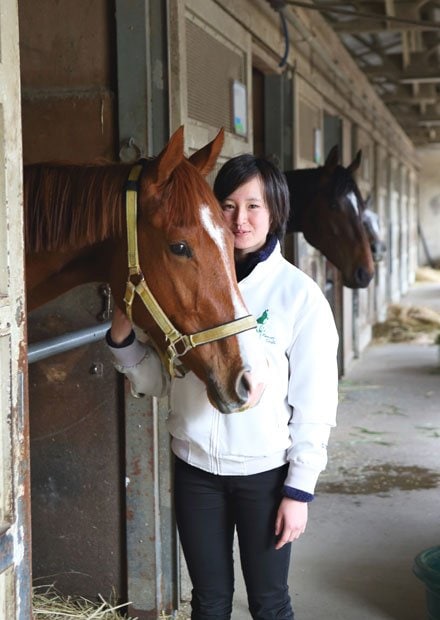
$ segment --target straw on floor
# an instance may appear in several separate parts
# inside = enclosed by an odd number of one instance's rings
[[[103,597],[99,596],[100,601],[96,602],[91,601],[83,597],[77,597],[63,596],[57,591],[53,585],[44,585],[34,587],[33,592],[33,612],[34,620],[139,620],[135,617],[124,614],[129,603],[117,604],[113,601],[105,601]],[[168,615],[164,612],[159,615],[158,620],[188,620],[189,616],[184,610]]]
[[[423,340],[432,343],[436,342],[440,329],[440,313],[429,308],[413,306],[402,306],[398,304],[393,304],[388,307],[387,320],[381,323],[376,323],[373,327],[373,337],[378,342],[398,342],[419,341]]]
[[[100,601],[93,602],[83,597],[77,597],[63,596],[55,589],[53,585],[33,587],[33,613],[35,620],[138,620],[135,618],[130,618],[123,614],[127,607],[127,603],[119,605],[111,601],[106,601],[99,595]]]

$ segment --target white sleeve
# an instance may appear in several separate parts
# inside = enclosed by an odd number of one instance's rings
[[[293,410],[289,426],[292,443],[288,451],[289,471],[285,484],[290,487],[313,494],[319,474],[327,465],[327,445],[331,427],[335,426],[338,400],[338,380],[337,357],[338,336],[332,312],[326,299],[321,292],[314,299],[296,326],[293,342],[288,352],[290,373],[288,395],[288,401]]]
[[[132,394],[137,397],[144,395],[162,397],[166,395],[169,388],[170,378],[163,365],[158,354],[152,347],[145,343],[136,340],[131,344],[122,348],[113,347],[108,344],[107,346],[113,355],[115,368],[120,372],[126,375],[130,382],[131,386]]]

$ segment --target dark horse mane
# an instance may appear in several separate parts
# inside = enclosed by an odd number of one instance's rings
[[[358,191],[357,186],[351,174],[345,167],[341,166],[337,166],[334,172],[330,186],[331,196],[334,197],[339,197],[342,195],[347,194],[352,191],[358,196]]]
[[[290,200],[291,208],[289,220],[287,228],[287,232],[291,232],[301,230],[300,225],[302,214],[302,208],[309,204],[312,197],[317,191],[321,175],[325,173],[324,166],[315,168],[299,169],[285,172],[286,177],[288,184],[292,183],[292,176],[298,180],[294,183],[295,190],[290,192]],[[342,166],[338,165],[333,172],[329,180],[328,186],[325,190],[329,203],[353,191],[359,199],[360,197],[356,184],[350,172]]]
[[[117,163],[76,165],[72,164],[47,163],[25,165],[24,178],[25,243],[27,253],[62,250],[70,246],[89,245],[120,235],[125,217],[125,186],[132,164]],[[194,202],[188,198],[201,193],[207,204],[211,203],[208,184],[194,173],[194,169],[184,158],[173,171],[164,190],[164,204],[167,226],[175,225],[179,226],[192,225],[195,221]],[[147,160],[141,160],[145,167]],[[206,187],[200,187],[200,183],[204,183]],[[183,209],[183,205],[188,205],[188,209]]]
[[[352,177],[351,173],[347,169],[342,166],[338,165],[333,172],[330,179],[328,190],[331,198],[335,198],[352,191],[356,191],[356,184]],[[316,192],[317,188],[316,182],[324,172],[324,166],[306,169],[299,169],[286,172],[286,176],[293,175],[304,182],[296,188],[296,195],[301,194],[301,197],[307,196]]]

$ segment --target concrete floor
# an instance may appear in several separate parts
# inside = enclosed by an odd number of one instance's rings
[[[440,365],[436,346],[428,344],[372,344],[352,366],[340,384],[341,399],[338,416],[338,427],[333,431],[329,448],[329,467],[320,479],[316,498],[311,505],[308,528],[304,536],[294,545],[290,578],[290,589],[297,620],[423,620],[427,619],[424,584],[412,574],[413,559],[417,553],[440,542]],[[440,311],[440,284],[416,285],[402,301],[406,304],[424,305]],[[246,597],[241,576],[237,576],[233,620],[249,619]]]

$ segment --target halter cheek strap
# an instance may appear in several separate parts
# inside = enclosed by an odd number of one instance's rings
[[[139,264],[137,236],[137,200],[138,182],[142,169],[142,164],[136,164],[130,171],[126,188],[126,211],[128,258],[128,276],[124,300],[126,307],[126,314],[132,323],[132,306],[136,293],[140,296],[146,308],[156,323],[164,334],[167,345],[164,362],[171,376],[185,374],[179,358],[195,347],[234,335],[257,327],[256,320],[251,314],[224,324],[189,335],[185,335],[179,332],[164,313],[148,286]]]

